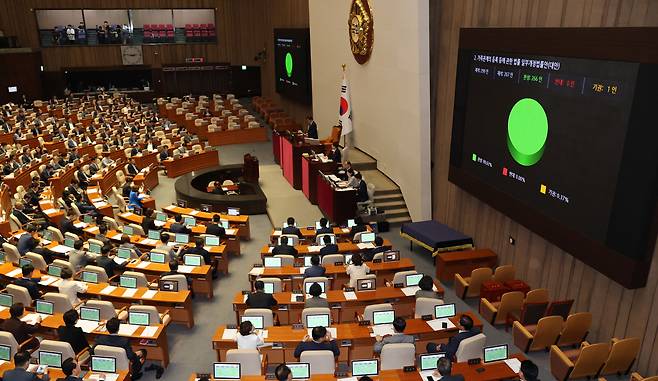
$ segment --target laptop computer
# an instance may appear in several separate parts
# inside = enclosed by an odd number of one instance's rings
[[[240,363],[215,362],[213,365],[213,380],[239,380],[241,377],[241,367]]]
[[[484,363],[506,360],[508,357],[508,344],[500,344],[502,345],[491,346],[483,348],[483,359]]]
[[[91,364],[90,368],[92,372],[107,373],[116,373],[116,358],[103,356],[91,355]]]
[[[395,318],[395,311],[393,310],[385,310],[383,311],[377,311],[373,312],[373,319],[372,324],[374,325],[387,324],[392,324]]]
[[[365,360],[353,360],[351,363],[351,373],[352,377],[371,376],[378,375],[379,371],[379,363],[377,359],[369,359]]]

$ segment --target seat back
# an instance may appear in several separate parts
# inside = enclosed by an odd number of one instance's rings
[[[509,313],[520,313],[523,305],[524,294],[520,291],[511,291],[513,292],[508,292],[502,295],[494,323],[495,324],[501,324],[506,322]]]
[[[639,338],[627,338],[623,339],[613,339],[610,352],[600,373],[600,375],[605,375],[619,373],[627,374],[635,361],[639,352],[641,343]]]
[[[408,275],[412,275],[417,274],[417,270],[409,270],[405,271],[400,271],[395,273],[393,277],[392,283],[395,284],[402,284],[406,286],[406,282],[405,284],[407,274]]]
[[[363,319],[372,322],[373,318],[373,313],[377,311],[393,310],[393,307],[391,303],[379,303],[381,304],[368,305],[365,307],[364,312]]]
[[[244,311],[243,316],[263,316],[263,325],[265,329],[274,325],[273,313],[271,309],[255,308],[249,308]]]
[[[477,358],[481,358],[482,354],[486,341],[486,337],[482,332],[472,337],[462,340],[459,345],[455,355],[458,362],[464,362],[470,359]]]
[[[310,375],[317,375],[321,374],[328,375],[333,375],[335,372],[335,361],[334,356],[332,351],[328,350],[313,350],[302,352],[300,356],[300,362],[310,364]]]
[[[64,241],[64,237],[62,233],[58,228],[51,226],[50,226],[46,229],[52,233],[53,240],[57,240],[59,243],[63,243]]]
[[[80,237],[76,234],[69,232],[65,232],[64,234],[64,238],[71,238],[75,240],[76,241],[80,239]]]
[[[323,256],[321,262],[323,266],[328,264],[335,265],[336,263],[345,262],[345,258],[343,254],[330,254]]]
[[[10,221],[10,225],[15,225],[10,227],[12,231],[15,231],[23,228],[23,226],[19,219],[14,215],[13,214],[9,214]]]
[[[430,315],[434,316],[435,306],[444,304],[444,301],[439,299],[422,297],[416,298],[415,307],[414,318],[420,318],[426,315]]]
[[[273,292],[282,292],[283,288],[282,284],[282,280],[280,278],[270,277],[263,277],[256,279],[267,283],[272,283],[273,285]]]
[[[72,272],[70,273],[75,274],[75,269],[71,263],[67,261],[59,259],[55,259],[53,262],[53,264],[62,268],[67,268]]]
[[[5,261],[8,263],[18,263],[21,256],[16,246],[12,244],[6,242],[2,244],[2,246],[5,252]]]
[[[325,291],[329,289],[331,285],[329,279],[326,277],[309,277],[304,279],[303,284],[303,289],[304,293],[307,288],[307,284],[320,283],[324,282],[325,286]]]
[[[130,371],[130,363],[124,348],[111,346],[99,345],[94,346],[94,354],[99,356],[112,357],[116,359],[116,368],[117,372],[122,371]]]
[[[557,340],[563,325],[563,319],[559,316],[547,316],[539,319],[534,335],[533,340],[530,346],[529,350],[549,349]]]
[[[159,312],[155,306],[147,305],[131,305],[129,308],[129,313],[130,311],[134,312],[147,313],[149,314],[149,325],[154,326],[162,323]]]
[[[69,358],[74,358],[75,360],[76,355],[70,343],[62,341],[48,340],[42,340],[40,343],[38,352],[43,351],[54,352],[62,354],[62,361],[63,361]],[[38,353],[36,355],[38,358]]]
[[[609,347],[607,343],[599,343],[595,344],[587,345],[582,348],[578,357],[574,363],[574,366],[569,376],[569,379],[573,379],[589,377],[593,377],[597,375],[601,369],[609,353]]]
[[[383,346],[380,355],[381,370],[388,370],[401,369],[406,366],[411,366],[415,365],[415,345],[410,343],[390,343]]]
[[[94,308],[98,308],[100,311],[100,319],[105,321],[117,316],[117,313],[112,302],[108,301],[98,300],[94,299],[90,299],[85,302],[85,306]]]
[[[592,322],[592,314],[589,312],[580,312],[568,316],[566,320],[557,343],[558,346],[562,346],[578,344],[585,340]]]
[[[292,266],[294,265],[295,257],[291,255],[276,255],[273,257],[280,258],[281,258],[281,265],[284,266]]]
[[[133,228],[133,230],[134,234],[142,236],[145,236],[146,234],[141,225],[133,224],[135,223],[131,223],[127,225]]]
[[[67,296],[64,294],[53,292],[49,292],[43,295],[43,299],[54,304],[54,313],[64,313],[74,308]]]
[[[5,345],[10,347],[10,358],[13,358],[14,354],[16,354],[16,353],[18,349],[18,343],[12,333],[4,331],[0,331],[0,344]]]
[[[301,322],[304,326],[304,328],[311,328],[307,326],[307,321],[306,317],[309,315],[320,314],[328,314],[331,318],[331,312],[330,308],[326,307],[307,307],[309,308],[304,308],[302,311],[301,318]]]
[[[83,271],[87,271],[92,272],[98,274],[98,282],[101,283],[107,283],[109,278],[108,279],[108,275],[103,267],[96,266],[90,265],[88,265],[83,268]]]
[[[132,271],[124,271],[122,275],[136,278],[136,281],[137,287],[148,287],[149,283],[147,279],[145,274],[143,273]]]
[[[548,302],[540,302],[538,303],[524,303],[520,319],[521,324],[525,326],[529,325],[533,325],[537,324],[539,320],[545,316],[545,312],[548,305]]]
[[[542,288],[538,289],[535,289],[531,290],[526,294],[525,299],[525,303],[545,303],[548,305],[549,298],[549,294],[548,289]]]
[[[231,349],[226,352],[226,362],[240,363],[241,376],[261,376],[261,365],[260,354],[257,349]]]
[[[110,217],[104,216],[103,218],[103,222],[105,222],[109,230],[118,230],[118,224],[115,219]]]
[[[30,259],[34,268],[44,273],[47,269],[47,264],[42,255],[33,252],[29,252],[24,256],[28,259]]]
[[[25,287],[19,286],[13,284],[9,284],[5,287],[8,294],[12,295],[13,299],[13,303],[22,303],[26,307],[32,306],[32,299],[28,291]]]
[[[502,266],[498,266],[495,270],[493,276],[493,280],[503,283],[503,282],[510,281],[515,279],[515,267],[512,265],[504,265]]]
[[[189,290],[189,287],[186,276],[182,274],[173,274],[171,275],[166,275],[161,277],[161,280],[166,280],[177,281],[178,283],[178,290],[180,291]]]
[[[562,317],[565,321],[568,317],[572,306],[575,300],[571,299],[570,300],[554,301],[548,306],[546,314],[548,316],[557,315]]]
[[[472,270],[470,277],[467,290],[464,297],[476,297],[480,295],[480,290],[483,282],[487,281],[491,279],[493,273],[491,268],[480,268]]]

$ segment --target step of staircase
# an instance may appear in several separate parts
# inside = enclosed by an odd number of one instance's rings
[[[404,203],[404,199],[402,193],[390,194],[377,194],[377,192],[375,192],[374,201],[375,204],[386,202],[390,202],[399,201],[403,203]]]
[[[379,210],[384,210],[384,211],[388,210],[405,209],[406,211],[406,205],[404,201],[379,202],[375,200],[374,205]]]
[[[399,217],[387,218],[387,222],[388,221],[390,226],[393,227],[398,227],[405,223],[407,223],[411,222],[411,218],[408,216],[402,216],[404,217]]]
[[[404,208],[400,208],[384,210],[384,213],[388,221],[390,218],[401,217],[409,216],[409,212],[407,208],[403,207]]]

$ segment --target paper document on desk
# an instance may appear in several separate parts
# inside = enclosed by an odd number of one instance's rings
[[[119,215],[122,217],[125,218],[131,217],[134,214],[131,212],[126,212]]]
[[[323,246],[318,246],[312,245],[308,246],[308,251],[309,253],[313,253],[320,252],[320,251],[322,247]]]
[[[138,289],[134,288],[127,288],[123,293],[123,297],[133,297],[137,293]]]
[[[86,320],[78,320],[75,325],[75,326],[80,328],[86,333],[90,333],[92,332],[98,327],[99,323],[94,321]]]
[[[275,230],[272,234],[272,236],[279,236],[283,233],[279,230]]]
[[[34,325],[37,324],[40,314],[36,313],[30,313],[20,319],[22,321],[30,325]]]
[[[238,229],[232,228],[228,228],[230,229],[226,229],[225,232],[228,235],[233,236],[237,235]]]
[[[194,267],[194,266],[183,265],[179,265],[177,272],[180,273],[190,273],[193,271]]]
[[[328,327],[326,328],[327,332],[331,333],[331,336],[334,338],[338,337],[337,336],[337,328],[333,327]],[[313,328],[307,328],[307,334],[312,337],[312,332]]]
[[[87,223],[83,222],[76,222],[78,223],[74,223],[74,226],[78,228],[83,229],[87,227],[88,225]]]
[[[50,209],[45,209],[44,208],[43,213],[48,215],[50,214],[53,214],[57,212],[58,212],[58,210],[53,208],[48,208]]]
[[[150,261],[142,261],[135,267],[142,269],[144,269],[148,267],[151,263]]]
[[[156,295],[158,291],[154,290],[148,290],[140,297],[143,299],[151,299]]]
[[[108,205],[110,205],[105,202],[96,202],[98,203],[93,203],[93,204],[96,208],[100,208]]]
[[[300,267],[299,269],[299,273],[302,274],[304,274],[305,270],[309,267]]]
[[[332,174],[328,176],[329,179],[335,182],[337,182],[341,181],[340,178],[339,178],[335,175]]]
[[[159,241],[147,238],[140,241],[138,242],[143,245],[148,245],[152,246],[156,244]]]
[[[348,233],[352,230],[349,228],[342,228],[341,230],[342,232],[347,234]]]
[[[124,324],[120,324],[120,325],[118,334],[122,336],[132,336],[139,326],[138,325]]]
[[[432,376],[432,378],[436,381],[440,380],[441,377],[435,377],[434,374],[435,370],[430,370],[420,371],[418,372],[421,378],[421,380],[427,380],[428,378],[428,376]]]
[[[52,285],[50,284],[54,283],[59,280],[59,278],[47,275],[45,275],[41,281],[39,283],[40,285],[47,286]]]
[[[22,270],[21,268],[17,268],[7,273],[6,276],[9,277],[14,278],[18,276],[18,275],[22,275]]]
[[[355,292],[351,291],[347,292],[344,292],[344,296],[346,300],[357,300],[357,296]]]
[[[223,340],[235,340],[238,330],[236,329],[229,329],[225,328],[223,332],[222,339]]]
[[[165,207],[164,208],[164,209],[168,210],[172,211],[170,210],[175,210],[176,206],[174,205],[169,205]]]
[[[100,202],[104,201],[102,197],[96,197],[98,198],[94,198],[89,201],[93,202]]]
[[[14,238],[17,239],[18,239],[25,234],[29,234],[26,232],[21,232],[13,235]],[[50,242],[50,241],[43,239],[41,239],[41,242],[45,245],[49,244]]]
[[[370,243],[358,243],[356,244],[358,248],[362,250],[367,249],[372,249],[375,247],[374,244],[369,242]]]
[[[102,380],[109,381],[117,381],[119,376],[119,374],[113,373],[106,373],[98,374],[92,373],[92,374],[88,376],[85,380],[90,381],[98,381],[102,379]]]
[[[122,258],[121,258],[117,256],[115,256],[114,258],[113,256],[113,261],[119,265],[122,265],[130,260]]]
[[[258,330],[259,334],[262,337],[260,338],[267,339],[268,337],[268,330],[266,329],[261,329],[263,330]]]
[[[345,378],[338,378],[337,381],[358,381],[358,377],[347,377]]]
[[[247,299],[249,295],[248,294],[244,294],[246,295],[243,295],[243,303],[246,303]]]
[[[193,216],[197,215],[199,212],[198,210],[194,210],[189,213],[189,214]]]
[[[140,335],[142,337],[154,337],[158,329],[158,327],[156,326],[147,326],[149,327],[145,327]]]
[[[101,294],[108,295],[112,293],[118,287],[112,286],[108,286],[106,287],[100,291]]]
[[[455,326],[449,318],[443,318],[439,319],[435,319],[427,321],[427,323],[433,330],[434,331],[439,331],[445,329],[450,329],[455,328]],[[447,323],[447,327],[443,329],[443,322]]]
[[[400,290],[407,296],[413,296],[419,289],[420,291],[420,287],[416,286],[412,286],[408,287],[405,287]]]
[[[269,247],[268,249],[268,253],[272,253],[274,248],[275,247]]]
[[[370,335],[371,337],[380,336],[382,337],[386,335],[393,335],[395,332],[392,324],[382,324],[378,325],[371,326],[373,331]]]
[[[73,248],[67,246],[61,245],[58,245],[49,249],[57,253],[65,254],[74,249],[71,249]]]
[[[249,271],[249,275],[252,276],[260,276],[264,271],[264,267],[254,267]],[[180,269],[180,266],[179,267]]]
[[[519,359],[515,358],[511,358],[504,360],[504,361],[509,368],[515,373],[519,373],[521,366],[521,362]]]
[[[99,230],[98,226],[93,226],[86,229],[84,230],[87,232],[91,234],[96,234],[100,231]]]

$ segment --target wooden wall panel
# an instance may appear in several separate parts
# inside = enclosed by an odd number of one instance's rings
[[[533,287],[548,287],[552,298],[575,298],[575,311],[593,311],[594,317],[590,341],[605,341],[613,337],[642,337],[642,347],[636,368],[646,375],[658,374],[658,250],[654,254],[647,287],[635,290],[627,290],[524,227],[447,181],[459,32],[461,27],[601,27],[658,26],[658,1],[646,0],[443,0],[430,2],[431,42],[433,146],[433,217],[474,237],[477,246],[493,248],[499,255],[501,263],[513,263],[517,268],[520,276],[528,280]],[[508,242],[508,236],[515,237],[516,243],[513,247]]]

